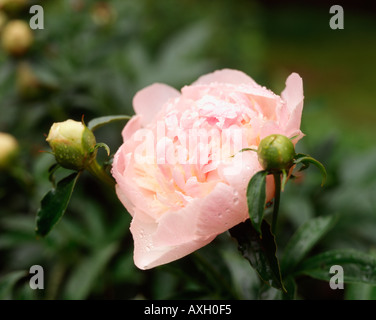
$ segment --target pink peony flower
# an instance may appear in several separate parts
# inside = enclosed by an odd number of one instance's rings
[[[246,190],[249,181],[254,174],[262,169],[258,161],[256,152],[239,152],[243,147],[257,148],[260,140],[271,134],[282,134],[294,138],[294,144],[303,136],[300,125],[303,103],[303,89],[301,77],[295,72],[288,77],[285,89],[280,96],[261,86],[244,73],[236,70],[224,69],[201,77],[191,85],[183,87],[180,92],[166,85],[157,83],[144,88],[135,95],[133,102],[136,115],[128,122],[122,133],[124,142],[114,157],[112,173],[117,183],[116,189],[118,197],[133,217],[130,228],[134,241],[134,260],[137,267],[147,269],[176,260],[210,243],[215,237],[248,218]],[[273,180],[267,178],[267,200],[272,200],[274,193]]]

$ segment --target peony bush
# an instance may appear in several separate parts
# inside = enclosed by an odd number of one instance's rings
[[[130,228],[134,242],[133,262],[141,271],[172,262],[190,254],[212,242],[220,234],[226,232],[237,241],[239,251],[261,278],[259,294],[276,299],[296,299],[297,277],[304,275],[329,281],[331,289],[346,282],[375,283],[376,259],[371,255],[348,249],[335,249],[319,253],[315,256],[305,257],[318,241],[333,228],[339,218],[335,214],[311,218],[301,225],[288,241],[282,252],[278,254],[276,232],[281,193],[290,177],[314,164],[321,172],[323,186],[327,174],[324,166],[311,156],[295,152],[295,145],[304,136],[300,128],[303,105],[303,86],[301,77],[293,72],[287,79],[285,88],[279,96],[256,83],[252,78],[238,70],[224,69],[203,76],[180,91],[161,83],[155,83],[139,91],[133,98],[134,116],[120,115],[97,117],[88,123],[69,120],[53,124],[47,138],[57,162],[49,170],[49,179],[55,183],[54,174],[59,167],[75,171],[59,181],[43,198],[36,218],[36,234],[44,238],[63,216],[82,171],[87,170],[113,191],[132,217]],[[94,130],[115,121],[128,121],[122,131],[123,142],[112,157],[106,143],[96,142]],[[333,265],[343,268],[342,279],[332,278],[330,271]],[[109,158],[101,164],[97,160],[97,150],[104,147]],[[220,277],[210,263],[202,263],[201,267],[214,277]],[[232,290],[225,285],[225,291]]]

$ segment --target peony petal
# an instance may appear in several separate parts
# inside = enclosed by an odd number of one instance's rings
[[[236,154],[233,158],[232,164],[227,165],[219,167],[219,174],[223,181],[227,181],[229,185],[233,186],[241,195],[245,197],[247,188],[249,181],[256,172],[262,170],[262,168],[258,161],[257,153],[253,151],[245,151]]]
[[[187,242],[184,242],[179,245],[158,245],[153,241],[154,235],[158,227],[158,223],[147,223],[138,220],[136,215],[132,221],[130,229],[134,240],[134,262],[137,267],[143,270],[152,268],[181,258],[195,251],[211,242],[215,238],[214,236],[210,237],[206,236],[199,238],[191,239]]]
[[[279,134],[286,135],[286,133],[280,128],[278,124],[273,121],[267,121],[262,127],[260,133],[260,138],[261,140],[268,136],[272,134]]]
[[[258,85],[253,79],[246,74],[240,71],[231,69],[222,69],[202,76],[191,85],[205,85],[213,83],[236,84],[234,85],[243,84]]]
[[[122,190],[119,186],[120,185],[116,185],[115,188],[115,189],[117,196],[122,204],[123,204],[126,209],[127,207],[127,210],[131,216],[134,216],[134,207],[133,205],[125,195]]]
[[[146,220],[154,217],[155,214],[153,208],[151,208],[151,202],[146,199],[150,198],[147,191],[143,189],[138,185],[134,183],[135,178],[137,177],[134,171],[134,162],[131,158],[131,155],[126,153],[125,144],[123,144],[117,152],[114,157],[111,173],[116,181],[117,182],[116,189],[117,194],[120,200],[124,205],[132,216],[134,216],[136,207],[140,213],[142,213]]]
[[[141,128],[141,124],[142,118],[140,115],[136,115],[129,120],[122,131],[122,135],[123,139],[124,142],[131,138],[131,137],[137,130]]]
[[[164,213],[158,221],[158,226],[153,237],[153,243],[157,246],[176,246],[193,240],[196,238],[196,234],[198,217],[202,209],[201,210],[202,200],[197,198],[190,202],[189,202],[187,206],[175,212],[172,211]]]
[[[180,95],[179,91],[167,85],[159,83],[155,83],[137,92],[133,99],[133,106],[136,114],[142,116],[142,123],[144,126],[149,123],[154,119],[156,115],[162,108],[162,107],[169,99],[179,97]]]
[[[248,216],[247,206],[244,195],[240,196],[238,191],[230,186],[223,183],[218,183],[212,192],[204,199],[199,217],[197,234],[201,236],[208,235],[215,236],[246,220]]]
[[[303,106],[304,95],[303,94],[303,84],[302,79],[297,73],[293,73],[286,79],[286,87],[280,96],[285,100],[290,117],[287,123],[286,128],[286,134],[290,135],[293,131],[294,132],[300,128],[301,119]]]

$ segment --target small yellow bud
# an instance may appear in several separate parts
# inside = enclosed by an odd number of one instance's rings
[[[41,84],[39,80],[36,76],[32,68],[29,63],[25,62],[21,62],[17,67],[17,72],[16,76],[17,76],[16,80],[17,88],[22,98],[31,99],[37,97],[41,92]]]
[[[113,11],[111,6],[108,3],[104,2],[98,2],[93,7],[91,15],[92,19],[96,25],[101,26],[106,26],[112,23],[116,18],[115,12]]]
[[[25,21],[21,20],[12,20],[6,24],[3,30],[2,35],[2,46],[6,52],[12,55],[17,56],[23,55],[31,46],[34,40],[34,36],[30,27]]]
[[[3,169],[9,166],[12,161],[16,155],[18,151],[18,143],[16,139],[11,135],[7,133],[0,132],[0,169]]]

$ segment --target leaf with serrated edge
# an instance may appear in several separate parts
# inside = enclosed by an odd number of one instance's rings
[[[248,218],[246,221],[237,225],[229,230],[231,236],[237,240],[238,244],[238,250],[242,253],[243,257],[249,261],[251,265],[257,272],[262,280],[266,283],[275,288],[280,289],[286,292],[283,284],[278,260],[276,256],[276,250],[277,250],[274,236],[271,232],[269,224],[264,219],[261,226],[262,228],[262,238]]]

